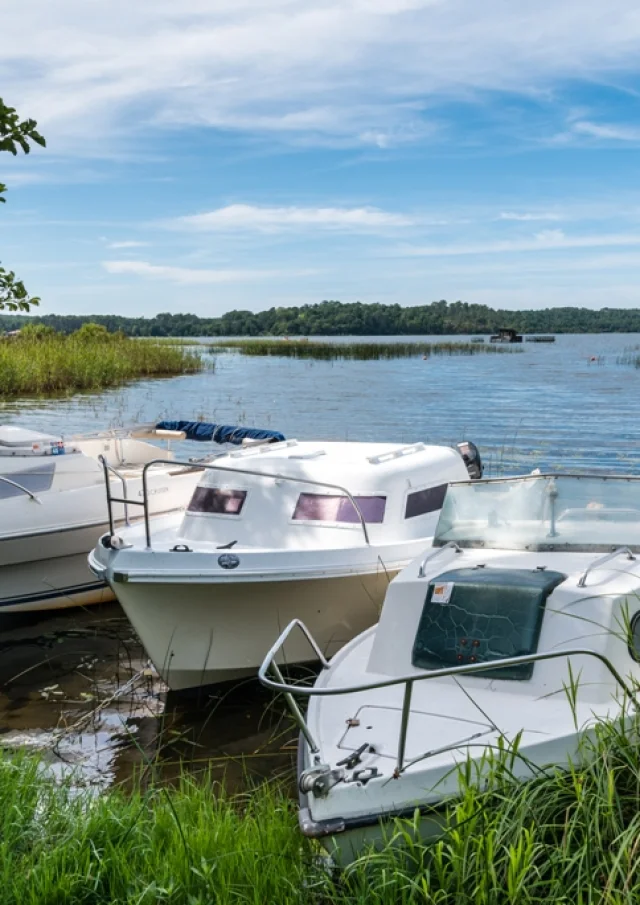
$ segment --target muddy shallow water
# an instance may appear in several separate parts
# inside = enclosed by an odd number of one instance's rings
[[[239,683],[235,687],[180,695],[169,692],[150,666],[135,633],[117,603],[97,607],[71,610],[48,616],[26,617],[0,623],[0,744],[40,751],[54,773],[60,775],[73,770],[77,783],[102,787],[128,783],[135,772],[151,770],[168,781],[178,776],[182,766],[194,772],[210,767],[231,791],[239,791],[264,778],[292,779],[297,734],[282,706],[254,681]]]

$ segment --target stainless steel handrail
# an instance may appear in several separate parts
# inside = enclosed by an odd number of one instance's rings
[[[447,549],[455,549],[456,553],[461,553],[462,549],[456,542],[451,541],[431,552],[425,556],[420,565],[418,572],[418,577],[422,578],[426,575],[424,570],[427,563],[432,559]]]
[[[586,586],[586,581],[587,577],[591,571],[605,564],[620,555],[625,554],[628,560],[636,560],[636,556],[634,555],[629,547],[620,547],[608,554],[596,560],[589,565],[578,581],[578,587],[582,588]]]
[[[14,487],[21,491],[30,497],[30,499],[39,504],[42,505],[41,500],[31,491],[27,488],[20,484],[4,476],[0,476],[0,481],[1,481]]]
[[[366,544],[371,545],[365,519],[361,510],[352,494],[343,486],[329,482],[317,481],[305,478],[298,478],[278,473],[269,473],[257,470],[233,468],[209,463],[198,463],[198,468],[228,473],[236,475],[241,474],[267,479],[288,481],[295,483],[338,490],[349,499],[357,514],[361,525]],[[151,549],[151,539],[148,504],[147,481],[147,472],[150,467],[161,464],[176,466],[193,467],[193,463],[162,459],[154,459],[145,464],[142,471],[142,482],[146,543],[147,547]]]
[[[596,658],[604,665],[638,710],[639,706],[632,690],[607,657],[594,650],[578,648],[544,652],[444,668],[419,674],[407,675],[351,686],[317,688],[313,686],[292,685],[283,681],[281,672],[275,663],[276,655],[294,629],[300,628],[318,657],[324,670],[331,666],[321,653],[316,641],[302,621],[294,618],[289,624],[269,650],[258,672],[259,681],[266,687],[279,693],[283,693],[289,702],[292,695],[326,697],[364,692],[405,684],[396,769],[398,773],[403,769],[413,687],[414,683],[453,676],[464,676],[492,669],[498,669],[572,656],[588,656]],[[320,750],[296,703],[293,716],[308,742],[313,754]],[[276,676],[276,682],[267,675],[270,669]]]
[[[108,472],[112,473],[116,477],[122,482],[123,489],[124,507],[125,523],[128,527],[130,524],[128,507],[129,503],[126,478],[114,467],[109,464],[104,456],[99,455],[98,458],[102,465],[105,473],[105,480],[107,484],[107,488],[109,488]],[[110,526],[112,526],[113,521],[110,504],[109,506]],[[108,503],[116,498],[110,497],[108,493]]]

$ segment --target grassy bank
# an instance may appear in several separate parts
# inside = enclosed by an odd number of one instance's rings
[[[461,768],[462,798],[450,811],[448,829],[441,840],[429,846],[412,842],[411,822],[398,822],[390,833],[406,843],[403,851],[392,845],[381,854],[366,856],[342,876],[327,874],[316,857],[320,849],[299,835],[294,805],[276,787],[262,786],[251,796],[228,798],[213,781],[183,779],[175,789],[147,786],[126,797],[117,790],[96,798],[53,783],[28,756],[13,756],[0,761],[0,904],[117,903],[184,905],[242,903],[293,905],[516,905],[534,903],[581,903],[593,905],[635,905],[640,899],[640,781],[637,728],[622,730],[602,725],[584,749],[584,765],[565,772],[536,770],[536,779],[524,785],[511,779],[517,750],[495,755],[484,791],[475,788],[472,771]]]
[[[120,384],[135,378],[167,376],[198,371],[203,367],[200,356],[179,346],[130,339],[120,334],[108,334],[105,329],[94,325],[86,325],[77,332],[67,336],[46,328],[26,328],[20,335],[0,340],[0,395],[9,396],[55,393],[78,390],[95,390]]]
[[[487,344],[468,342],[440,342],[430,343],[408,342],[386,343],[341,343],[299,340],[280,340],[249,339],[245,340],[222,340],[210,346],[211,351],[236,351],[245,355],[260,356],[278,356],[308,359],[333,360],[337,359],[374,360],[414,357],[427,357],[445,355],[474,355],[522,352],[522,348],[503,345]]]

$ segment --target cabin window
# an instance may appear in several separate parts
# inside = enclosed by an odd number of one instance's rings
[[[5,474],[6,481],[0,479],[0,500],[18,496],[26,496],[25,492],[7,481],[12,481],[34,494],[49,490],[52,484],[55,470],[55,463],[48,463],[31,470],[20,472],[10,472]]]
[[[188,506],[188,512],[197,513],[206,513],[230,515],[240,515],[246,499],[247,491],[241,490],[236,490],[199,486],[195,490]]]
[[[544,570],[500,569],[484,567],[459,569],[440,575],[429,583],[412,653],[412,663],[415,667],[431,670],[499,660],[536,653],[547,597],[567,577],[561,573]],[[533,662],[504,668],[488,668],[477,674],[479,678],[526,680],[532,676]]]
[[[443,504],[447,490],[448,484],[444,484],[424,489],[408,494],[406,502],[405,513],[405,520],[418,516],[440,510]]]
[[[340,523],[360,523],[360,518],[350,499],[340,495],[325,495],[310,493],[301,493],[298,498],[292,520],[301,521],[314,521]],[[366,523],[382,523],[384,518],[386,503],[386,496],[355,496],[354,498],[364,518]]]
[[[636,612],[632,618],[630,623],[629,634],[629,652],[633,659],[640,662],[640,612]]]

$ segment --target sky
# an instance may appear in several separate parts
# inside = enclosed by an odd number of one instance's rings
[[[334,299],[416,305],[447,298],[513,309],[566,305],[640,307],[640,6],[628,0],[346,0],[1,0],[0,98],[37,122],[48,146],[21,158],[0,155],[0,180],[10,188],[0,214],[0,258],[42,299],[41,312],[146,315],[167,311],[216,316],[234,308],[254,310]]]

